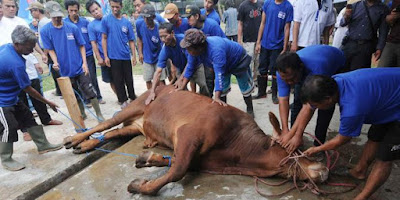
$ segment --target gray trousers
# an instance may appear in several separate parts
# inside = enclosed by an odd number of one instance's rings
[[[400,67],[400,43],[391,43],[387,42],[384,48],[379,62],[378,67]]]
[[[191,78],[190,81],[192,81],[198,85],[199,85],[200,90],[200,94],[210,97],[210,93],[207,86],[204,71],[204,67],[202,63],[197,69],[196,71]],[[180,77],[182,73],[182,72],[179,71],[181,70],[177,70],[177,76]]]

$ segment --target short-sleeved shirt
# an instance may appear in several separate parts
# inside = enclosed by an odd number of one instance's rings
[[[276,4],[274,0],[266,0],[263,6],[263,11],[266,16],[265,26],[263,32],[261,44],[263,48],[271,50],[278,49],[282,49],[284,40],[285,25],[293,20],[293,8],[291,4],[286,0],[285,0],[280,4]]]
[[[52,21],[49,18],[45,17],[44,17],[39,21],[38,25],[39,39],[39,44],[42,49],[43,47],[43,43],[40,35],[41,29],[48,23]]]
[[[229,7],[223,14],[223,22],[227,23],[226,24],[225,29],[225,34],[228,36],[233,36],[238,34],[238,24],[237,17],[238,13],[236,8]]]
[[[312,45],[320,44],[321,36],[325,27],[330,26],[335,24],[335,16],[333,8],[333,4],[332,0],[322,0],[320,10],[316,0],[298,0],[294,9],[294,16],[293,20],[296,22],[300,22],[300,27],[298,37],[298,46],[305,47]]]
[[[158,22],[155,22],[155,27],[151,30],[149,29],[143,19],[136,20],[136,24],[137,36],[142,40],[143,44],[143,60],[145,63],[152,64],[157,63],[159,54],[161,50],[161,40],[159,36],[159,26]]]
[[[90,41],[95,41],[97,44],[98,49],[101,57],[104,59],[104,55],[102,47],[102,31],[101,33],[102,28],[102,24],[101,19],[95,19],[91,22],[90,22],[88,26],[89,38]]]
[[[72,22],[69,17],[67,17],[63,20],[65,21],[73,24],[77,26],[79,31],[80,31],[85,41],[85,44],[86,56],[90,56],[93,55],[92,47],[90,42],[89,37],[88,29],[89,21],[85,18],[80,16],[77,22],[77,23]]]
[[[326,75],[331,76],[338,72],[338,71],[344,67],[345,63],[345,57],[343,52],[338,48],[326,45],[314,45],[305,48],[296,52],[300,58],[304,65],[304,69],[303,75],[301,79],[304,80],[307,76],[312,75]],[[289,96],[290,92],[290,85],[283,81],[278,71],[276,73],[277,77],[278,89],[279,97],[285,97]]]
[[[56,54],[58,63],[60,67],[60,72],[61,76],[75,77],[83,73],[82,64],[82,57],[80,51],[80,46],[86,45],[82,35],[79,30],[78,27],[71,23],[67,22],[63,22],[63,27],[59,28],[54,27],[52,23],[49,23],[43,27],[40,34],[42,38],[44,48],[50,50],[54,50]]]
[[[206,13],[206,9],[203,8],[200,10],[202,15],[206,15],[206,17],[212,19],[216,22],[217,22],[218,25],[220,25],[220,19],[219,15],[214,8],[209,14]]]
[[[207,50],[203,54],[198,56],[194,56],[188,55],[188,62],[184,77],[189,79],[193,74],[197,66],[202,63],[207,67],[212,67],[215,73],[215,91],[223,91],[223,75],[230,72],[238,67],[237,65],[240,60],[245,52],[242,46],[237,43],[221,37],[212,36],[207,38]]]
[[[243,42],[255,42],[257,41],[258,33],[258,28],[253,28],[256,27],[260,27],[262,16],[262,9],[263,3],[262,1],[258,1],[255,3],[248,1],[250,0],[244,0],[240,5],[238,11],[239,12],[238,16],[238,20],[242,22]]]
[[[374,68],[372,69],[361,69],[346,73],[338,74],[333,77],[338,84],[339,94],[340,118],[340,124],[339,133],[344,136],[355,137],[360,135],[362,124],[383,124],[395,121],[400,121],[400,70],[395,68]]]
[[[19,54],[15,50],[11,43],[0,46],[0,107],[7,107],[12,106],[17,104],[18,100],[18,95],[20,92],[31,84],[28,75],[25,70],[25,59]]]
[[[102,33],[107,35],[107,51],[109,59],[120,60],[131,60],[130,54],[129,45],[128,46],[129,41],[135,41],[135,37],[132,25],[129,20],[123,17],[120,19],[115,18],[115,15],[110,14],[102,18]]]
[[[168,59],[172,59],[171,60],[173,64],[181,73],[183,72],[187,62],[187,58],[186,51],[180,47],[180,43],[184,36],[183,34],[175,34],[176,41],[176,45],[174,46],[168,46],[164,44],[161,50],[158,60],[157,66],[161,68],[165,68]]]
[[[29,26],[27,22],[23,19],[19,17],[15,16],[14,18],[10,18],[3,16],[1,20],[0,21],[0,45],[3,45],[8,43],[12,43],[12,40],[11,35],[13,31],[18,25],[22,25],[29,28]]]
[[[216,36],[223,37],[225,38],[226,36],[221,28],[214,20],[206,18],[203,25],[202,29],[201,29],[206,36]]]
[[[188,19],[186,18],[180,18],[180,24],[179,22],[178,26],[174,25],[173,28],[175,34],[184,34],[185,31],[191,28],[188,22]]]

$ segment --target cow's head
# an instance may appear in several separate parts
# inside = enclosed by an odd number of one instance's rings
[[[320,162],[311,161],[305,157],[301,157],[297,159],[298,161],[298,165],[294,163],[294,158],[285,163],[282,167],[282,172],[278,176],[286,177],[290,177],[295,176],[299,180],[307,180],[310,178],[315,182],[323,182],[327,180],[329,172],[329,169],[325,165]],[[273,127],[273,138],[279,138],[281,134],[280,124],[278,120],[275,115],[271,112],[269,112],[269,118],[271,123]],[[280,144],[275,144],[278,145]]]

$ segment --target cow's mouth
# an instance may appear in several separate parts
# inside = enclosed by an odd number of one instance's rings
[[[312,179],[314,182],[319,183],[325,182],[328,178],[329,173],[329,169],[324,165],[320,163],[313,163],[307,167],[306,172],[309,176],[308,178]]]

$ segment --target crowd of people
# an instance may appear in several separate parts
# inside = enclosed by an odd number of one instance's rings
[[[77,98],[82,117],[86,118],[84,104],[90,104],[96,112],[99,122],[104,121],[100,105],[106,103],[102,97],[96,74],[96,65],[100,65],[102,81],[109,83],[122,109],[136,98],[133,81],[132,68],[140,61],[143,69],[143,78],[150,93],[145,103],[149,104],[157,98],[155,90],[158,85],[164,85],[168,79],[179,90],[186,90],[188,82],[193,93],[198,85],[200,94],[209,97],[222,106],[227,106],[227,96],[231,89],[231,75],[235,76],[247,108],[247,113],[254,118],[253,100],[265,99],[270,93],[273,104],[278,104],[282,128],[282,136],[276,140],[291,153],[302,145],[304,130],[314,113],[318,109],[314,146],[305,151],[308,156],[323,151],[333,149],[360,135],[362,124],[372,124],[368,134],[368,141],[358,164],[347,173],[357,179],[367,179],[366,185],[356,199],[367,199],[384,183],[390,174],[393,160],[400,159],[400,73],[398,67],[400,63],[400,0],[391,0],[390,7],[378,0],[349,1],[338,15],[331,0],[244,0],[238,8],[234,8],[234,2],[227,2],[227,9],[221,16],[216,9],[219,0],[204,0],[203,10],[195,5],[187,5],[182,16],[174,3],[167,4],[162,15],[158,14],[153,6],[143,0],[134,0],[135,13],[130,19],[121,14],[123,6],[122,0],[110,0],[111,13],[103,17],[102,6],[96,0],[89,0],[84,7],[94,19],[90,21],[78,14],[82,6],[75,0],[65,0],[64,7],[68,14],[64,15],[62,6],[54,1],[48,1],[44,5],[38,2],[31,3],[28,9],[34,19],[30,25],[16,15],[17,6],[14,0],[0,0],[0,6],[0,99],[0,154],[3,167],[9,170],[22,170],[24,165],[12,159],[13,143],[18,140],[17,130],[25,131],[24,140],[34,139],[40,153],[61,149],[61,145],[50,144],[46,139],[42,126],[37,124],[28,106],[27,93],[43,125],[59,125],[63,122],[51,119],[46,104],[56,111],[58,106],[44,98],[41,91],[39,75],[43,70],[33,53],[33,49],[49,67],[56,85],[55,95],[61,95],[56,79],[60,77],[69,77],[74,89],[83,99]],[[340,109],[339,135],[325,143],[327,131],[337,103]],[[369,69],[373,60],[379,60],[377,69]],[[366,171],[374,159],[376,161],[369,176]],[[226,23],[225,33],[221,28],[220,22]],[[290,92],[294,93],[294,101],[290,104]],[[251,95],[257,86],[257,95]],[[267,90],[270,79],[271,89]],[[329,45],[333,34],[333,44]]]

